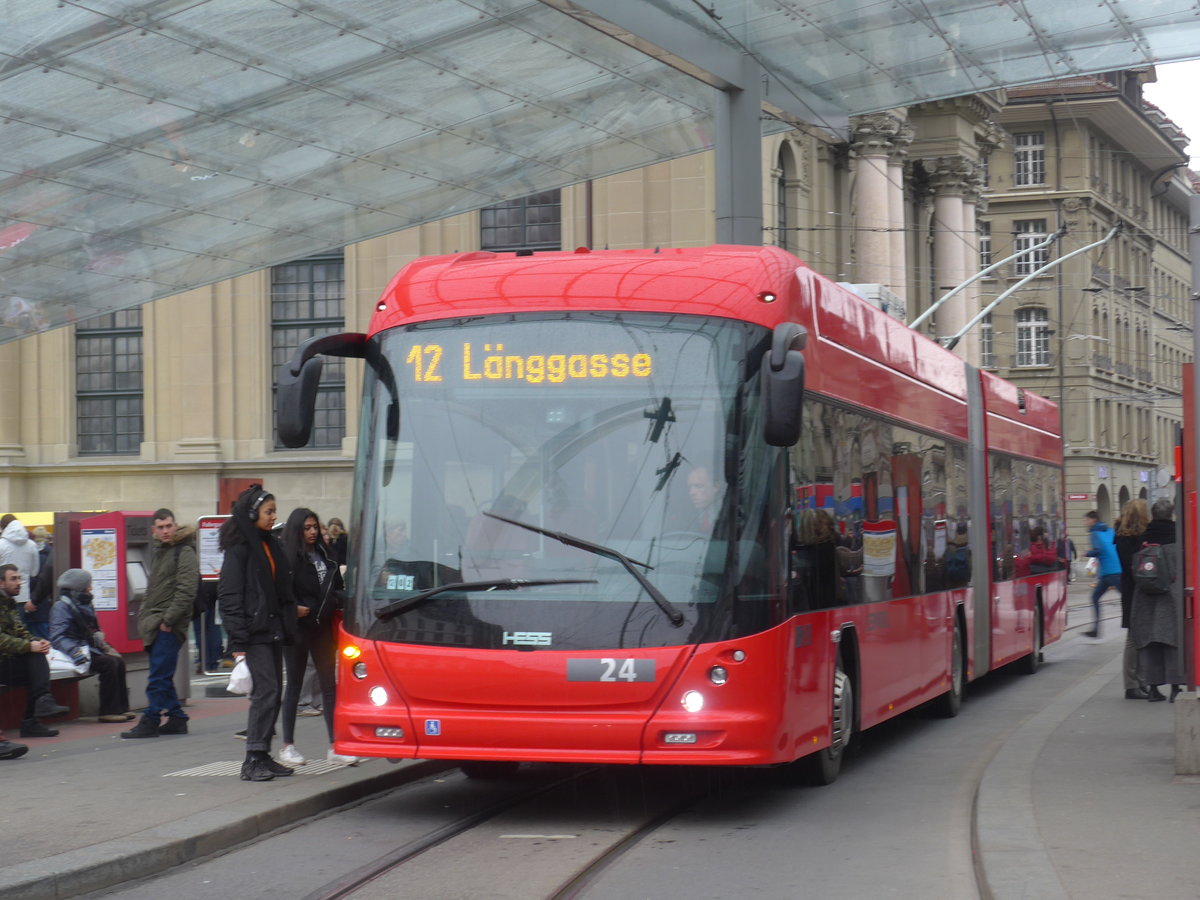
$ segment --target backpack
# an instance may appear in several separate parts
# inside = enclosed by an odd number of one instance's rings
[[[960,586],[968,584],[970,580],[971,572],[969,549],[966,545],[959,545],[945,555],[944,566],[944,574],[947,581],[951,586]]]
[[[1160,594],[1169,592],[1174,579],[1164,546],[1156,543],[1146,543],[1134,554],[1133,565],[1133,578],[1135,586],[1149,594]]]

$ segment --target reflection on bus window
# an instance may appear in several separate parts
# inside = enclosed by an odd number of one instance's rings
[[[791,532],[789,556],[789,601],[795,611],[884,600],[964,586],[970,582],[966,446],[825,402],[809,401],[801,441],[791,450]]]

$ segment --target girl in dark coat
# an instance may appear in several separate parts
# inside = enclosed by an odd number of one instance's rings
[[[246,659],[252,682],[247,727],[247,754],[241,770],[241,780],[261,781],[292,774],[292,769],[273,760],[268,753],[281,698],[283,646],[296,642],[296,611],[291,589],[291,574],[286,555],[272,531],[276,518],[276,499],[256,483],[242,493],[234,504],[233,513],[220,529],[219,545],[224,554],[218,589],[218,602],[233,657]]]
[[[348,765],[357,765],[359,758],[337,754],[332,747],[337,635],[335,613],[340,609],[344,587],[338,564],[332,559],[321,535],[321,523],[316,513],[304,507],[293,511],[283,529],[282,540],[292,573],[292,587],[298,619],[298,641],[283,652],[287,679],[282,702],[282,748],[279,759],[287,765],[302,765],[307,761],[293,744],[298,702],[308,660],[311,656],[322,696],[322,709],[331,746],[326,755],[327,761]]]
[[[1122,568],[1120,584],[1122,613],[1121,626],[1127,630],[1123,664],[1123,676],[1126,699],[1148,699],[1149,695],[1146,687],[1140,680],[1137,670],[1137,653],[1129,627],[1134,593],[1133,570],[1133,558],[1143,541],[1145,531],[1150,521],[1149,509],[1145,500],[1139,498],[1126,502],[1116,526],[1116,534],[1114,542]]]
[[[340,566],[347,564],[348,552],[348,535],[340,518],[333,517],[328,521],[329,543],[327,549],[334,562]]]

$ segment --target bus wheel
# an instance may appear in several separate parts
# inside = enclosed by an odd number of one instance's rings
[[[459,763],[460,771],[467,777],[472,779],[487,780],[501,779],[510,777],[516,773],[521,763],[514,761],[464,761]]]
[[[852,737],[855,711],[853,683],[845,671],[841,654],[839,650],[834,672],[832,696],[832,733],[830,746],[797,761],[798,773],[806,784],[827,785],[833,783],[838,777],[844,756]]]
[[[1040,667],[1042,659],[1043,629],[1042,608],[1040,604],[1035,604],[1033,628],[1033,648],[1030,654],[1017,661],[1017,669],[1022,674],[1031,675],[1036,673]]]
[[[948,691],[933,701],[933,711],[941,717],[950,718],[957,716],[960,710],[965,690],[965,657],[963,646],[961,626],[957,614],[955,614],[952,638],[951,655],[950,686]]]

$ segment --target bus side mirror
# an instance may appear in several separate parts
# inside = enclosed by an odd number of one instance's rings
[[[292,375],[290,363],[280,367],[277,379],[277,392],[276,427],[280,441],[288,448],[299,448],[308,444],[314,422],[316,396],[324,361],[321,357],[314,357],[303,363],[298,375]]]
[[[320,354],[345,357],[362,358],[366,355],[366,335],[359,333],[345,333],[311,338],[300,346],[290,360],[279,368],[276,385],[276,426],[280,441],[288,448],[303,447],[308,443],[314,421],[316,397],[324,362]]]
[[[801,352],[807,341],[807,331],[797,323],[784,322],[774,328],[770,350],[764,356],[760,372],[764,414],[764,439],[769,446],[790,447],[799,442],[802,424],[804,381],[804,359]]]

